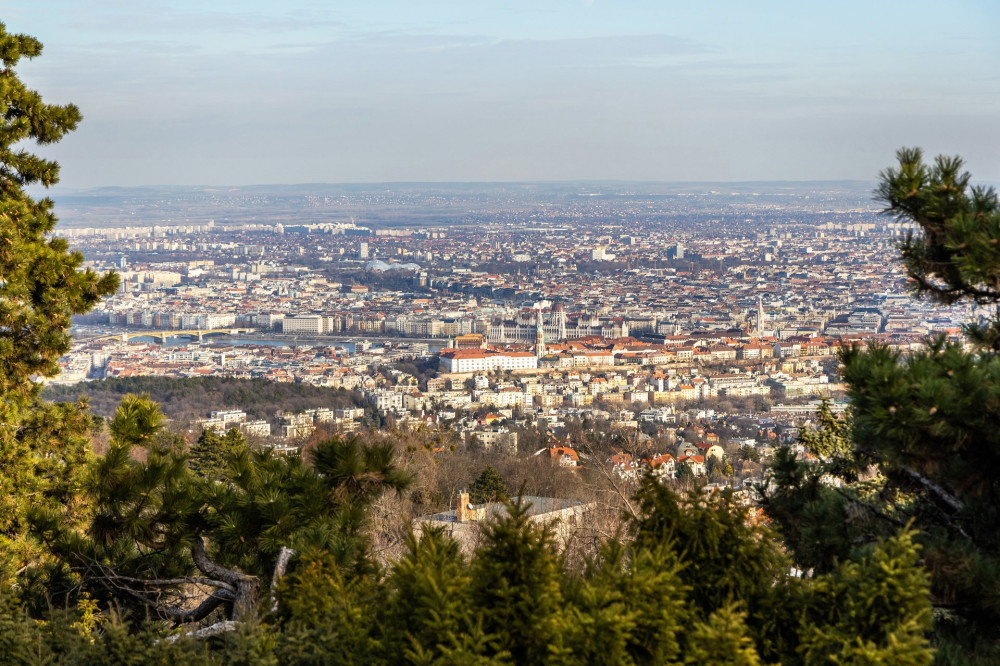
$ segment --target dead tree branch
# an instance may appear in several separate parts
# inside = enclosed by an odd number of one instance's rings
[[[270,592],[270,612],[277,612],[278,602],[276,596],[276,589],[278,581],[284,576],[290,560],[297,552],[282,545],[275,567],[272,577]]]

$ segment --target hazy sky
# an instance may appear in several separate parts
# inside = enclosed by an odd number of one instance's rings
[[[6,0],[0,17],[9,31],[33,34],[46,44],[43,56],[19,66],[20,75],[50,102],[76,102],[86,117],[79,130],[45,152],[63,163],[62,189],[109,185],[180,184],[224,185],[317,182],[621,179],[672,180],[874,179],[901,145],[964,155],[977,180],[1000,181],[1000,1],[841,0],[824,2],[749,0],[482,0],[426,1],[176,0]]]

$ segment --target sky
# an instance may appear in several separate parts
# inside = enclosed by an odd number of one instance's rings
[[[17,65],[18,74],[49,103],[75,102],[85,117],[77,131],[40,152],[63,165],[59,191],[107,186],[164,185],[237,185],[337,182],[635,180],[665,181],[874,180],[902,145],[964,157],[976,181],[1000,181],[1000,1],[844,0],[821,2],[797,0],[439,0],[321,0],[6,0],[0,16],[8,31],[34,35],[46,45],[41,57]]]

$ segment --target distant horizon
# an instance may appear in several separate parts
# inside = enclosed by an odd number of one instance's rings
[[[224,224],[268,221],[285,224],[355,222],[362,226],[398,226],[409,216],[411,225],[467,225],[471,219],[503,210],[532,218],[536,212],[605,215],[610,208],[624,211],[639,202],[645,214],[713,215],[730,206],[774,206],[807,214],[821,210],[880,211],[881,207],[873,198],[875,182],[854,180],[800,181],[687,182],[653,181],[574,181],[316,183],[227,186],[124,186],[50,192],[63,226],[206,223],[209,219]]]
[[[281,188],[335,186],[340,187],[387,186],[434,186],[559,185],[657,185],[680,186],[735,185],[789,185],[832,184],[875,185],[878,179],[805,179],[799,180],[785,179],[763,180],[689,180],[588,179],[514,180],[468,180],[464,181],[446,180],[354,181],[327,181],[280,183],[224,184],[177,184],[156,183],[137,185],[108,185],[80,188],[62,188],[59,184],[48,190],[40,189],[36,190],[50,195],[58,189],[64,194],[80,194],[105,190],[180,189],[234,189]]]
[[[834,5],[785,0],[666,3],[653,0],[613,3],[602,0],[515,0],[346,3],[162,0],[134,4],[101,0],[9,0],[1,17],[8,31],[33,35],[46,46],[41,57],[17,65],[17,74],[49,104],[76,103],[85,118],[76,132],[36,152],[60,161],[64,188],[199,186],[191,183],[323,183],[704,182],[867,181],[893,163],[900,146],[921,146],[928,155],[962,155],[976,181],[1000,181],[1000,39],[1000,4],[993,0],[960,0],[945,7],[929,0],[845,0]]]

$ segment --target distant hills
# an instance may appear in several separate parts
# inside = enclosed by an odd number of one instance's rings
[[[466,215],[527,214],[541,206],[585,214],[591,207],[627,209],[633,202],[665,212],[719,211],[734,204],[764,204],[802,211],[875,208],[870,199],[874,182],[847,180],[842,181],[669,182],[582,181],[486,183],[369,183],[227,186],[168,186],[114,187],[47,193],[55,199],[62,227],[203,224],[213,219],[218,225],[285,222],[310,223],[355,221],[359,224],[395,226],[402,224],[447,226],[470,224]]]

